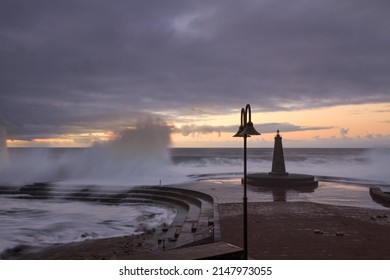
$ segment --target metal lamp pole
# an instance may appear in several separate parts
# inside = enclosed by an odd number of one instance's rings
[[[243,238],[244,244],[244,259],[248,259],[248,238],[247,219],[248,221],[247,214],[247,164],[247,134],[243,135],[244,141],[244,185],[243,206],[243,230],[244,240]]]
[[[233,137],[244,137],[244,178],[243,182],[244,186],[243,205],[243,235],[244,259],[248,259],[248,232],[247,219],[248,221],[247,214],[247,138],[253,135],[260,135],[260,133],[253,127],[253,123],[251,121],[251,109],[249,104],[247,104],[245,110],[242,107],[241,112],[241,124],[237,133]],[[247,116],[249,116],[249,122],[247,122]]]

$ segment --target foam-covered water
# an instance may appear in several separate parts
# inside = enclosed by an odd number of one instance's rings
[[[390,174],[387,167],[390,163],[390,149],[336,149],[332,148],[328,149],[308,148],[301,149],[297,148],[285,148],[284,153],[287,173],[301,173],[322,176],[350,178],[355,178],[359,180],[366,180],[381,181],[387,184],[390,184]],[[184,148],[182,149],[172,149],[172,155],[173,161],[180,171],[192,177],[204,177],[205,173],[211,176],[236,176],[243,173],[243,153],[242,149],[217,149],[213,148],[207,149],[198,149]],[[253,148],[247,150],[248,160],[248,173],[263,172],[271,172],[273,148]]]
[[[146,205],[128,204],[110,205],[62,200],[25,200],[2,198],[0,196],[0,253],[5,250],[20,245],[27,245],[42,246],[54,243],[66,243],[76,241],[80,241],[93,238],[101,238],[137,234],[160,226],[163,224],[171,224],[176,213],[175,209]]]

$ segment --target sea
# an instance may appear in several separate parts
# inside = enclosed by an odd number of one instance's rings
[[[0,162],[0,188],[11,187],[17,188],[33,183],[49,183],[59,188],[95,186],[97,192],[114,190],[124,191],[139,186],[167,186],[202,180],[226,180],[243,177],[243,148],[171,148],[167,146],[151,147],[147,145],[133,148],[122,144],[120,148],[105,145],[88,148],[9,148],[2,151],[3,156]],[[96,202],[85,202],[56,199],[44,200],[27,200],[0,194],[0,258],[7,258],[6,251],[22,245],[40,245],[45,246],[55,243],[65,243],[94,238],[101,238],[142,233],[149,228],[172,222],[176,213],[173,208],[138,204],[109,205]],[[331,148],[284,148],[284,154],[287,172],[316,175],[320,182],[318,190],[327,189],[326,195],[334,195],[333,201],[349,201],[354,197],[353,188],[366,189],[374,184],[389,191],[390,181],[390,149],[368,148],[339,149]],[[247,153],[248,173],[267,172],[271,171],[273,148],[248,148]]]

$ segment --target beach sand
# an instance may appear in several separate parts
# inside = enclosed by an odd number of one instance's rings
[[[383,207],[377,209],[358,207],[322,204],[308,201],[304,196],[300,198],[294,195],[292,200],[287,196],[287,202],[273,201],[271,194],[264,195],[252,188],[248,188],[248,235],[249,259],[311,259],[315,260],[330,259],[334,260],[345,259],[390,259],[390,243],[388,239],[390,235],[390,210]],[[23,251],[11,254],[10,258],[29,259],[137,259],[151,252],[151,244],[155,245],[157,241],[154,232],[141,235],[110,238],[65,244],[55,245],[40,251]],[[215,217],[215,221],[220,227],[220,240],[242,247],[242,187],[236,180],[224,181],[216,180],[212,181],[195,182],[178,186],[185,189],[193,189],[213,195],[219,218]],[[367,199],[370,199],[367,189]]]

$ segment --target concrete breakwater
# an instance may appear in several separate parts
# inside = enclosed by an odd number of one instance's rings
[[[93,186],[74,186],[60,187],[47,183],[37,183],[20,187],[0,187],[0,196],[4,198],[23,200],[61,200],[87,202],[92,202],[105,205],[109,204],[111,205],[134,204],[151,205],[174,208],[177,211],[172,223],[164,224],[159,228],[148,229],[151,238],[149,238],[139,246],[148,251],[156,251],[169,250],[186,246],[213,242],[219,238],[215,238],[214,209],[214,202],[211,196],[200,192],[172,187],[148,186],[134,188],[124,191],[123,189],[107,188],[103,191]],[[148,222],[146,217],[144,222]]]

